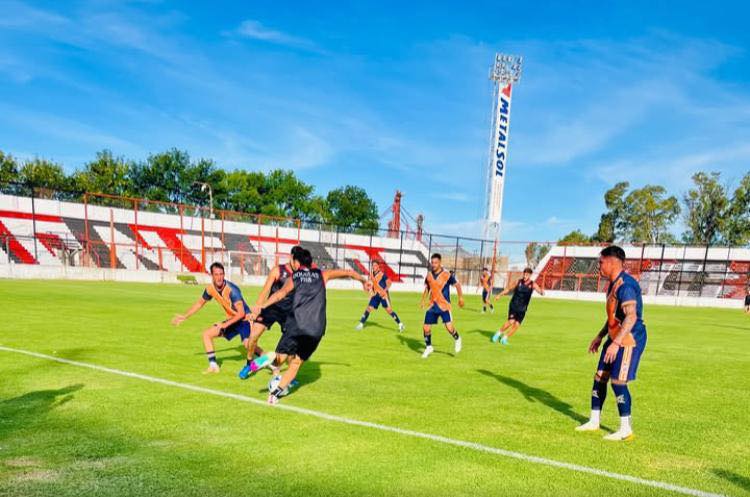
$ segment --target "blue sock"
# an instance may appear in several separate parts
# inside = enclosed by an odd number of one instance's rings
[[[431,334],[424,334],[424,339],[426,346],[431,346]]]
[[[593,385],[591,400],[591,409],[601,411],[605,400],[607,395],[607,382],[601,381],[595,379]]]
[[[631,415],[631,407],[632,401],[630,393],[627,384],[622,384],[620,385],[612,383],[612,389],[615,395],[618,409],[620,417],[625,417]]]
[[[360,320],[360,323],[364,324],[367,320],[369,318],[370,312],[366,310],[365,310],[363,315]]]
[[[209,364],[216,363],[216,359],[215,352],[213,351],[209,352],[206,352]]]
[[[394,311],[391,315],[394,320],[397,324],[400,324],[401,322],[398,316]]]

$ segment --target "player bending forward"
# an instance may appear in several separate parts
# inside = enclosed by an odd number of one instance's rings
[[[498,331],[492,336],[492,341],[496,343],[499,341],[503,345],[507,345],[509,339],[520,327],[524,319],[531,299],[534,291],[544,295],[544,290],[535,282],[530,278],[533,273],[532,268],[524,268],[523,277],[517,281],[514,285],[504,289],[496,298],[496,300],[513,291],[513,295],[509,304],[508,317],[506,321]]]
[[[430,305],[426,312],[423,327],[423,334],[426,347],[422,355],[423,359],[427,358],[434,351],[431,339],[431,326],[437,323],[440,318],[446,329],[454,339],[454,350],[456,354],[460,352],[462,347],[461,338],[452,321],[450,297],[450,286],[454,285],[458,294],[460,307],[464,307],[462,288],[452,272],[445,270],[442,266],[442,259],[440,254],[436,253],[431,256],[431,267],[425,279],[425,288],[420,303],[420,308],[425,309],[425,300],[429,295]]]
[[[293,291],[292,300],[292,311],[286,322],[286,328],[274,352],[263,355],[254,361],[260,364],[273,364],[277,367],[287,361],[289,365],[277,386],[270,394],[268,400],[268,404],[276,404],[287,388],[295,378],[303,363],[308,360],[317,348],[326,331],[326,282],[335,279],[351,278],[359,280],[365,285],[368,279],[351,270],[320,270],[312,267],[312,257],[308,250],[304,249],[293,255],[292,262],[293,273],[281,289],[273,294],[264,302],[253,308],[256,314],[282,300]]]
[[[177,315],[172,319],[172,324],[177,326],[197,312],[210,300],[215,300],[223,309],[227,315],[227,319],[208,328],[202,334],[203,342],[209,365],[205,373],[218,373],[220,368],[217,362],[213,342],[215,338],[220,337],[230,340],[239,334],[250,358],[252,353],[262,355],[263,351],[253,343],[253,349],[249,348],[250,325],[249,321],[250,309],[245,301],[239,288],[234,284],[225,279],[224,266],[216,261],[210,267],[212,283],[206,287],[201,297],[183,314]]]
[[[640,360],[646,346],[647,334],[642,318],[643,307],[642,302],[641,289],[637,281],[622,269],[626,254],[622,248],[615,246],[609,246],[601,251],[599,261],[600,275],[609,280],[606,303],[607,321],[589,345],[589,352],[596,353],[604,337],[608,336],[602,350],[594,380],[591,401],[591,414],[588,422],[575,429],[579,431],[591,431],[598,430],[600,426],[600,416],[607,392],[607,382],[611,381],[620,417],[620,426],[617,432],[604,436],[604,440],[617,441],[625,441],[633,438],[631,423],[631,395],[627,383],[636,379],[636,374]]]
[[[400,320],[398,316],[392,308],[389,290],[392,282],[381,268],[380,262],[376,260],[372,264],[372,271],[370,278],[372,288],[370,292],[371,297],[367,307],[355,329],[362,330],[371,312],[373,312],[382,304],[386,311],[397,324],[399,332],[404,331],[404,325]]]
[[[286,321],[291,312],[292,302],[292,294],[290,294],[274,305],[266,308],[254,319],[251,328],[249,349],[254,348],[264,332],[278,322],[282,334],[284,333]],[[271,293],[275,293],[282,288],[293,272],[290,264],[276,265],[270,272],[262,289],[254,305],[261,305]],[[247,363],[239,373],[239,378],[245,380],[258,369],[253,370],[252,357],[248,357]],[[305,249],[299,246],[294,246],[289,255],[293,255]],[[272,367],[274,376],[279,372]]]

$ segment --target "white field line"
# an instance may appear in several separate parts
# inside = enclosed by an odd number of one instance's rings
[[[540,457],[472,442],[375,423],[353,419],[281,403],[271,407],[264,401],[246,396],[169,380],[160,378],[52,356],[31,351],[0,346],[0,351],[15,353],[74,366],[183,389],[195,392],[217,396],[254,404],[268,408],[273,408],[319,418],[329,421],[378,430],[464,448],[480,452],[492,454],[540,465],[568,470],[632,483],[640,485],[697,497],[727,497],[726,495],[713,493],[660,481],[646,479],[581,465]]]

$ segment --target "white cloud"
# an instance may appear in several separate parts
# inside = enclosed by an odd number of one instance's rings
[[[316,44],[309,40],[276,30],[263,25],[261,22],[251,19],[247,19],[240,24],[236,31],[239,35],[243,37],[286,46],[308,50],[317,50]]]

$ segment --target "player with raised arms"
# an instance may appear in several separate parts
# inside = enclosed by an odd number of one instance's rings
[[[492,276],[489,270],[485,267],[482,271],[479,282],[482,289],[482,313],[486,313],[488,305],[491,313],[494,313],[494,307],[492,303],[492,287],[493,285]]]
[[[454,339],[454,350],[456,354],[460,352],[462,347],[461,338],[452,321],[450,297],[450,287],[455,285],[459,300],[459,306],[464,308],[464,299],[461,285],[453,273],[442,267],[442,256],[435,252],[431,257],[431,266],[425,279],[425,288],[420,301],[420,307],[424,310],[426,301],[429,296],[429,307],[426,312],[423,327],[423,334],[426,347],[422,355],[424,360],[434,351],[431,338],[431,326],[438,323],[438,319],[442,320],[446,329]]]
[[[278,323],[283,335],[286,321],[291,312],[292,302],[291,294],[276,304],[263,310],[253,321],[251,328],[249,349],[254,348],[262,335],[267,329]],[[261,291],[256,300],[256,305],[262,304],[271,293],[275,293],[282,288],[293,272],[291,264],[281,264],[273,267],[270,272]],[[253,373],[251,357],[238,375],[240,379],[246,379]],[[290,256],[304,249],[295,245],[291,250]]]
[[[534,291],[544,295],[544,290],[535,282],[531,278],[533,269],[526,267],[523,272],[523,277],[499,293],[495,300],[497,300],[513,291],[513,295],[509,304],[508,316],[506,321],[498,331],[493,335],[492,340],[495,344],[499,341],[502,345],[507,345],[509,339],[520,327],[525,317],[531,299]]]
[[[210,300],[215,300],[226,313],[227,319],[208,328],[202,334],[203,343],[209,365],[205,373],[218,373],[220,368],[217,362],[213,342],[215,338],[222,337],[229,341],[239,334],[247,351],[248,358],[251,358],[253,353],[262,355],[263,351],[254,344],[250,350],[250,325],[249,321],[250,309],[243,297],[239,287],[225,279],[225,273],[223,265],[215,261],[210,267],[212,282],[205,289],[201,297],[183,314],[176,315],[172,320],[173,325],[178,326],[191,316],[197,312]]]
[[[608,337],[601,352],[594,380],[591,398],[591,412],[589,421],[576,428],[577,431],[594,431],[600,428],[600,416],[607,392],[607,382],[611,381],[620,417],[620,426],[617,431],[604,437],[605,440],[616,441],[632,440],[631,414],[632,400],[627,383],[636,379],[636,373],[647,342],[647,331],[642,318],[643,310],[641,289],[638,282],[624,271],[625,251],[617,246],[609,246],[600,251],[599,264],[600,275],[609,281],[606,299],[607,320],[600,331],[591,342],[588,351],[596,354],[604,337]]]
[[[303,363],[308,360],[317,348],[325,333],[327,324],[326,309],[326,284],[329,280],[350,278],[360,280],[366,288],[368,278],[350,270],[322,270],[312,267],[312,256],[308,250],[304,249],[292,255],[292,275],[280,290],[271,295],[266,301],[254,307],[253,311],[258,314],[292,294],[292,311],[286,322],[286,328],[274,352],[263,355],[255,360],[258,368],[267,365],[280,365],[288,361],[288,368],[269,394],[268,404],[276,404],[296,377]]]
[[[371,312],[374,312],[381,304],[391,318],[396,322],[399,332],[402,332],[405,328],[398,316],[392,308],[389,292],[392,282],[385,272],[381,269],[381,261],[375,260],[372,263],[372,271],[370,275],[370,280],[372,288],[370,292],[371,297],[367,307],[355,329],[362,330]]]

